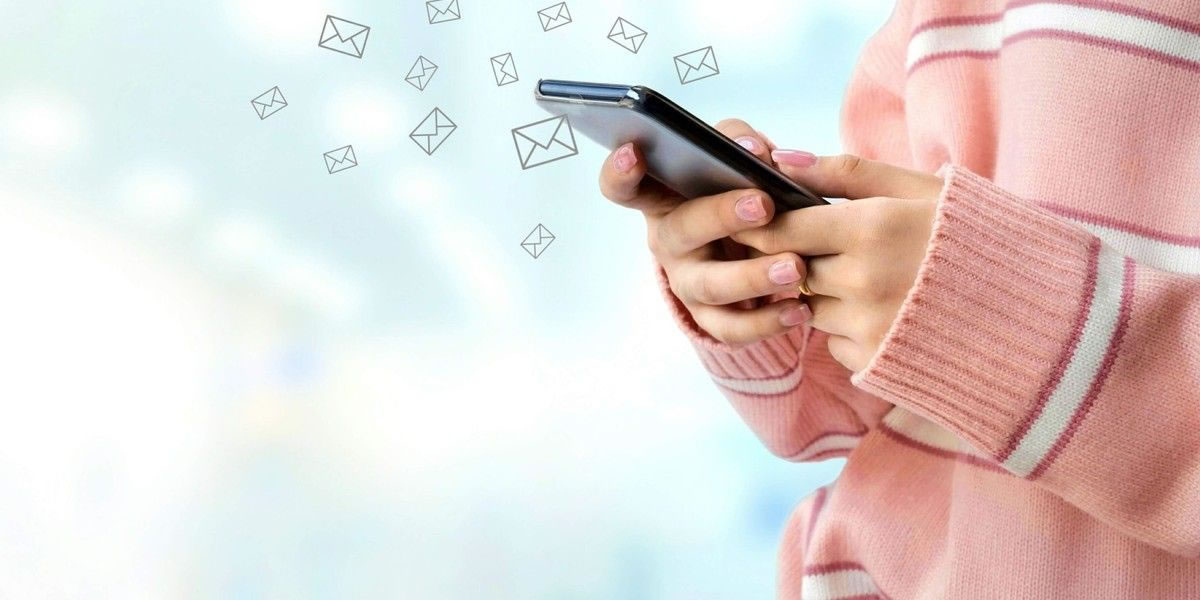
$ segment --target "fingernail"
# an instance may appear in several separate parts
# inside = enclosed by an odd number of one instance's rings
[[[756,153],[761,150],[761,144],[755,139],[749,136],[737,138],[735,141],[747,150],[751,152]]]
[[[771,281],[778,285],[785,285],[792,284],[799,281],[800,275],[794,262],[789,260],[785,260],[774,263],[768,268],[768,276]]]
[[[793,327],[807,322],[811,317],[811,310],[806,303],[784,310],[780,315],[780,321],[783,326],[788,327]]]
[[[805,151],[793,150],[777,150],[772,153],[772,158],[778,163],[789,166],[798,167],[809,167],[813,165],[817,162],[818,157],[811,153]]]
[[[762,219],[767,215],[761,197],[755,194],[751,194],[743,197],[736,202],[735,211],[738,217],[743,220],[749,222],[754,222]]]
[[[627,144],[618,149],[614,157],[614,165],[618,172],[623,174],[629,172],[637,162],[637,159],[631,144]]]

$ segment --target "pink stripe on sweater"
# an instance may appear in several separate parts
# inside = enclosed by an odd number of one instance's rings
[[[1002,45],[1006,47],[1011,44],[1027,39],[1038,38],[1059,39],[1083,43],[1158,61],[1177,67],[1196,72],[1200,72],[1200,63],[1195,61],[1171,55],[1134,44],[1086,34],[1052,29],[1039,29],[1022,32],[1006,38]]]
[[[1048,1],[1044,0],[1016,0],[1008,3],[1002,12],[933,18],[919,24],[912,30],[910,37],[930,29],[946,27],[978,25],[994,23],[1003,19],[1005,13],[1013,9],[1036,4],[1056,4],[1103,10],[1150,21],[1192,33],[1200,34],[1200,24],[1140,8],[1107,1],[1067,0]]]
[[[1022,32],[1005,38],[999,50],[958,50],[932,54],[924,57],[912,64],[907,71],[910,75],[921,67],[933,62],[955,58],[969,58],[987,60],[999,57],[1002,49],[1021,41],[1032,39],[1058,39],[1077,42],[1154,60],[1195,72],[1200,72],[1200,63],[1149,49],[1141,46],[1090,35],[1052,29],[1039,29]]]
[[[1124,263],[1121,302],[1117,324],[1098,372],[1090,387],[1084,400],[1074,414],[1066,430],[1055,442],[1050,450],[1029,475],[1029,479],[1036,479],[1041,476],[1069,442],[1095,402],[1111,370],[1120,348],[1121,342],[1127,329],[1130,316],[1136,266],[1131,258],[1125,256]]]
[[[1114,2],[1099,0],[1057,0],[1053,1],[1037,0],[1014,0],[1006,5],[1005,11],[1025,6],[1039,4],[1056,4],[1103,10],[1150,21],[1192,33],[1200,34],[1200,24],[1140,8]]]
[[[804,575],[819,575],[841,571],[854,570],[860,570],[865,571],[865,569],[860,563],[853,561],[838,561],[826,563],[805,566]]]
[[[957,50],[933,54],[924,57],[917,61],[908,69],[908,73],[911,74],[920,68],[930,63],[946,59],[959,58],[969,58],[986,60],[995,58],[999,56],[1001,50]]]
[[[1083,286],[1084,294],[1066,346],[1061,353],[1049,379],[1041,386],[1035,406],[1026,415],[999,455],[998,460],[1003,463],[1010,457],[1044,409],[1051,396],[1059,384],[1078,346],[1087,318],[1090,313],[1098,278],[1098,266],[1102,243],[1098,238],[1094,238],[1090,244],[1087,271],[1087,277]]]
[[[934,18],[920,24],[912,30],[911,36],[915,36],[924,31],[937,28],[944,27],[979,25],[993,23],[1001,20],[1005,16],[1003,12],[987,14],[956,16]]]
[[[891,439],[901,444],[928,454],[969,464],[1000,473],[1011,474],[1008,470],[998,463],[976,456],[935,447],[918,440],[913,439],[881,422],[879,429]]]
[[[1192,236],[1162,231],[1154,228],[1102,215],[1098,215],[1074,208],[1043,201],[1038,203],[1042,207],[1059,215],[1087,223],[1101,226],[1163,242],[1186,247],[1200,248],[1200,236]]]
[[[825,450],[803,458],[800,462],[819,462],[819,461],[831,458],[848,457],[853,451],[853,449],[836,448],[838,449],[833,449]]]

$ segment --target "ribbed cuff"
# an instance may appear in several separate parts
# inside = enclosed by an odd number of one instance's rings
[[[928,250],[911,290],[873,360],[850,380],[855,386],[934,421],[993,456],[1000,455],[1031,410],[1071,344],[1072,334],[1086,305],[1099,241],[1087,231],[1001,189],[985,179],[959,167],[942,168],[946,183],[940,196]]]
[[[677,324],[692,343],[707,370],[716,377],[743,380],[773,378],[796,370],[812,328],[805,326],[795,327],[769,339],[743,346],[735,347],[717,340],[701,328],[671,289],[665,272],[660,265],[656,265],[660,289]]]

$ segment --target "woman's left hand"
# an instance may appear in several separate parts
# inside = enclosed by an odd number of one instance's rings
[[[944,182],[937,176],[847,155],[820,157],[801,151],[776,150],[772,158],[784,173],[820,196],[850,199],[838,204],[806,208],[777,215],[770,224],[733,235],[736,241],[770,255],[791,251],[807,258],[807,286],[816,295],[806,298],[813,312],[812,327],[830,334],[827,345],[833,358],[854,372],[865,368],[880,346],[916,278],[930,239],[937,200]]]

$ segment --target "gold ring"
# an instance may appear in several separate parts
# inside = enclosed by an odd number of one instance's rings
[[[814,292],[808,287],[806,278],[798,284],[798,290],[802,295],[807,296],[815,296]]]

